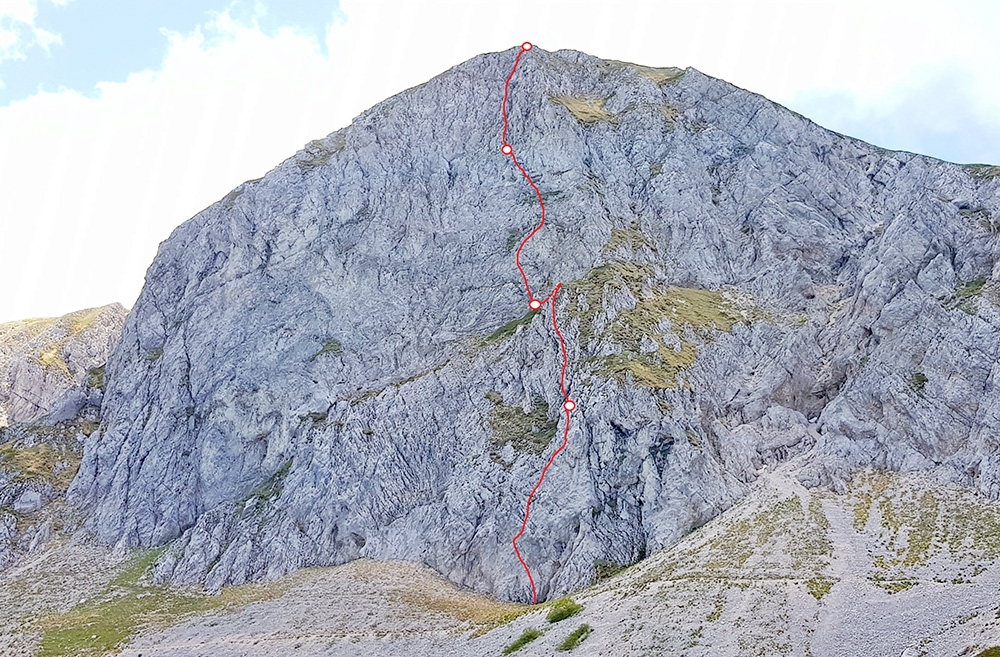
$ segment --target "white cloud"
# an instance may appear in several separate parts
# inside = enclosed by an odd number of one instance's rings
[[[951,161],[965,163],[978,162],[983,163],[1000,161],[1000,123],[995,115],[986,113],[982,98],[970,92],[979,86],[966,71],[942,69],[922,72],[918,80],[905,80],[874,96],[862,97],[844,90],[824,89],[809,89],[798,92],[788,105],[822,125],[833,127],[838,131],[886,148],[913,151]]]
[[[51,45],[62,43],[60,35],[44,30],[35,24],[37,13],[37,0],[0,0],[0,63],[10,60],[22,60],[26,58],[26,51],[36,44],[48,52]]]
[[[548,50],[571,48],[598,56],[655,65],[691,66],[777,100],[789,100],[804,87],[848,90],[861,98],[876,96],[895,83],[929,67],[948,67],[972,72],[995,115],[1000,96],[993,81],[1000,63],[1000,50],[987,47],[1000,23],[1000,3],[912,0],[662,0],[608,2],[604,0],[509,0],[499,5],[491,0],[428,0],[418,3],[401,3],[397,0],[342,0],[341,7],[350,20],[330,33],[330,47],[355,71],[347,73],[351,90],[363,88],[353,76],[368,77],[363,91],[372,102],[429,77],[480,52],[506,49],[528,39]]]
[[[257,30],[223,19],[210,29],[216,38],[209,40],[202,30],[187,36],[171,34],[169,52],[160,70],[133,74],[123,83],[102,83],[93,99],[73,91],[39,94],[0,109],[0,180],[4,181],[0,204],[0,280],[4,281],[0,321],[29,316],[52,315],[118,300],[128,305],[136,298],[157,246],[173,228],[225,194],[239,182],[262,175],[311,139],[328,133],[338,126],[328,116],[338,105],[336,85],[330,83],[330,67],[312,40],[288,31],[269,37]]]
[[[885,127],[913,113],[913,102],[940,126],[954,120],[943,95],[962,94],[962,106],[987,130],[1000,126],[1000,85],[994,85],[1000,51],[986,47],[1000,21],[1000,4],[967,2],[818,0],[631,0],[510,0],[501,6],[491,0],[343,0],[340,8],[349,18],[328,29],[326,56],[306,34],[289,29],[269,36],[224,14],[192,35],[171,34],[167,58],[157,70],[135,73],[122,83],[103,83],[93,98],[71,91],[38,94],[0,110],[0,281],[4,281],[0,320],[56,314],[113,301],[134,302],[157,245],[172,229],[246,179],[258,177],[306,143],[343,126],[364,109],[481,52],[505,50],[528,39],[547,50],[573,48],[598,56],[654,65],[691,66],[794,107],[811,99],[839,98],[841,112],[830,112],[830,121],[880,120]],[[25,15],[26,1],[0,0]]]

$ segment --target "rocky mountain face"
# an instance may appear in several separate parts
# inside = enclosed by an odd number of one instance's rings
[[[21,424],[50,424],[74,419],[88,408],[99,410],[103,396],[103,368],[120,335],[127,311],[118,303],[102,307],[79,311],[57,318],[34,319],[0,324],[0,427]]]
[[[576,403],[567,448],[549,469],[519,546],[544,600],[590,583],[605,568],[629,564],[672,545],[743,498],[762,471],[795,458],[798,481],[843,493],[858,467],[924,472],[1000,500],[999,399],[1000,170],[887,151],[828,131],[761,97],[692,70],[658,69],[535,48],[524,56],[511,85],[509,142],[543,193],[548,223],[524,249],[521,262],[540,297],[563,282],[555,307],[570,357],[566,388]],[[530,587],[509,543],[523,520],[525,499],[562,433],[559,350],[548,315],[529,312],[512,252],[540,217],[536,196],[500,149],[502,87],[517,51],[482,55],[378,105],[186,222],[162,244],[106,369],[102,427],[88,437],[69,499],[87,510],[98,538],[123,547],[171,545],[154,569],[157,579],[217,588],[365,557],[422,561],[458,584],[514,601],[530,601]]]
[[[0,571],[22,556],[37,551],[56,533],[78,524],[71,509],[65,508],[65,494],[79,466],[84,437],[96,430],[99,423],[104,384],[104,366],[120,335],[127,311],[119,303],[76,312],[59,318],[30,320],[0,324]]]

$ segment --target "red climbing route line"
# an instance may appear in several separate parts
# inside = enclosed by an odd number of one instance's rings
[[[544,299],[535,299],[526,275],[520,263],[521,252],[525,245],[545,225],[545,208],[541,192],[530,176],[517,160],[512,147],[507,141],[508,125],[507,107],[509,96],[509,86],[522,56],[526,52],[531,50],[532,44],[526,41],[517,55],[512,69],[505,82],[502,111],[503,119],[502,152],[506,155],[510,156],[515,166],[522,174],[537,195],[541,210],[541,221],[522,241],[515,254],[515,264],[522,277],[528,297],[530,310],[538,310],[546,303],[551,302],[553,328],[558,338],[563,362],[560,379],[560,387],[564,400],[563,409],[566,416],[563,440],[558,449],[553,453],[541,472],[539,479],[527,498],[524,517],[520,530],[512,541],[515,553],[528,577],[532,593],[533,604],[537,604],[537,595],[536,588],[532,575],[517,546],[517,542],[525,533],[533,497],[541,486],[548,470],[556,458],[567,446],[571,412],[576,408],[575,402],[570,399],[566,391],[565,382],[568,359],[564,340],[557,324],[555,301],[562,284],[557,284],[554,290]]]

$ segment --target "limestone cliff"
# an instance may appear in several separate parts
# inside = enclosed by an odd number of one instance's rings
[[[590,583],[600,563],[627,564],[668,546],[731,506],[765,467],[805,454],[800,481],[841,490],[858,467],[927,472],[1000,499],[998,312],[1000,183],[996,168],[962,166],[876,147],[833,133],[763,98],[693,70],[657,69],[536,48],[523,58],[511,88],[509,141],[543,193],[549,222],[522,253],[527,274],[544,294],[563,281],[556,308],[571,357],[567,385],[577,404],[567,448],[550,469],[520,546],[544,598]],[[102,540],[130,547],[172,543],[157,567],[157,577],[216,586],[277,576],[303,566],[369,557],[420,560],[458,583],[511,600],[530,600],[529,584],[509,545],[523,518],[525,499],[561,432],[558,348],[547,315],[528,313],[512,249],[539,221],[535,196],[500,148],[502,86],[516,54],[512,51],[479,56],[376,106],[184,223],[162,244],[107,369],[102,428],[89,437],[70,498],[91,513],[90,526]]]

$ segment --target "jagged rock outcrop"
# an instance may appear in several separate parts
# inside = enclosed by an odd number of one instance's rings
[[[103,368],[120,335],[127,311],[118,303],[97,308],[79,311],[57,318],[33,319],[0,324],[0,427],[17,424],[39,424],[73,420],[87,405],[96,411],[101,406],[103,390]]]
[[[545,195],[548,223],[524,250],[522,259],[533,286],[544,294],[564,281],[556,307],[571,359],[566,386],[577,403],[566,451],[555,461],[536,499],[521,548],[544,599],[592,581],[596,562],[629,563],[676,541],[732,505],[765,466],[810,452],[800,480],[839,488],[861,464],[896,470],[928,470],[1000,498],[1000,402],[997,393],[1000,182],[996,169],[955,165],[908,153],[889,152],[826,130],[766,99],[692,70],[654,69],[537,48],[524,57],[511,86],[509,142]],[[524,514],[525,498],[561,435],[558,347],[546,314],[529,314],[512,251],[539,219],[533,193],[500,150],[500,103],[515,51],[480,56],[384,102],[180,226],[161,247],[108,366],[103,428],[89,438],[70,498],[92,513],[91,527],[101,539],[125,546],[173,544],[157,567],[158,577],[217,586],[279,575],[304,565],[341,563],[360,556],[421,560],[458,583],[511,600],[530,600],[529,586],[509,544]]]
[[[126,312],[120,304],[74,312],[59,318],[24,320],[0,325],[0,569],[10,566],[22,555],[37,552],[55,533],[78,525],[78,516],[64,506],[65,494],[79,466],[84,438],[98,427],[104,385],[103,374],[104,366],[120,335]]]

